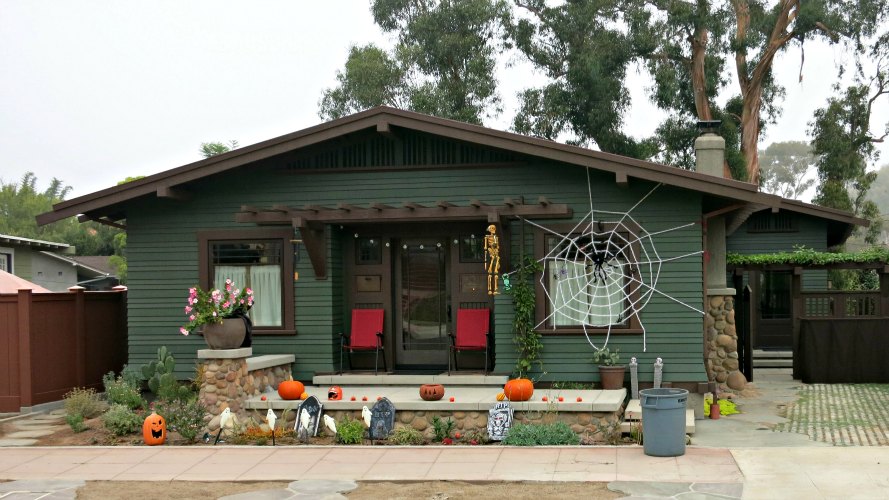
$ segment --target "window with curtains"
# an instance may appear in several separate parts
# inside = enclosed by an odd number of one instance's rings
[[[630,263],[632,256],[624,253],[633,252],[632,235],[628,233],[611,231],[604,225],[595,231],[564,232],[560,235],[539,231],[535,243],[536,258],[542,259],[544,268],[537,284],[536,314],[540,332],[546,334],[579,334],[598,331],[616,333],[641,333],[638,318],[632,313],[634,301],[638,295],[638,268]]]
[[[255,302],[249,313],[256,334],[269,333],[293,333],[293,304],[292,283],[289,278],[292,272],[291,232],[284,230],[264,231],[212,231],[201,234],[202,281],[206,286],[223,287],[226,279],[230,279],[240,288],[252,288]]]

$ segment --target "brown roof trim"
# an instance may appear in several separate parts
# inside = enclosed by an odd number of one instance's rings
[[[402,127],[476,144],[489,146],[561,162],[583,166],[626,176],[707,193],[714,196],[761,204],[771,207],[803,212],[850,224],[858,224],[862,220],[848,214],[798,202],[791,203],[777,196],[760,193],[754,184],[717,177],[660,164],[587,149],[456,121],[388,107],[377,107],[359,113],[318,125],[156,174],[134,181],[102,190],[55,204],[52,211],[37,216],[37,224],[45,224],[75,215],[88,213],[142,196],[166,192],[169,188],[320,142],[368,128],[388,129],[392,126]]]

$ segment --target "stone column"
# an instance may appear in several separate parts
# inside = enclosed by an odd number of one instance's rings
[[[706,367],[709,381],[718,383],[720,391],[736,392],[744,389],[747,382],[746,378],[740,370],[738,354],[738,337],[735,324],[734,294],[712,295],[708,294],[707,303],[708,307],[705,322],[707,345],[707,352]]]
[[[243,402],[248,395],[245,391],[243,380],[247,378],[248,372],[246,360],[252,355],[252,348],[218,350],[208,349],[198,350],[198,357],[201,361],[202,371],[201,387],[199,393],[199,400],[207,409],[212,421],[218,421],[217,416],[227,407],[240,417],[246,416],[246,412],[242,409]]]

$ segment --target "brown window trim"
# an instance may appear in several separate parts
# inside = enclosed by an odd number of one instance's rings
[[[205,289],[210,288],[209,263],[209,246],[211,241],[220,240],[245,240],[278,239],[282,240],[282,290],[283,315],[281,328],[253,327],[252,335],[296,335],[293,282],[288,279],[293,270],[293,250],[291,241],[293,237],[293,229],[286,229],[255,229],[233,230],[210,230],[198,232],[199,263],[199,278],[200,286]]]
[[[572,327],[553,327],[551,323],[544,323],[534,330],[541,335],[550,336],[558,336],[562,335],[571,336],[590,334],[591,335],[605,335],[609,333],[609,327],[588,327],[584,330],[582,326]],[[542,282],[542,273],[546,271],[544,266],[544,271],[535,273],[535,320],[539,325],[547,316],[547,308],[546,296]],[[640,321],[636,313],[629,317],[627,326],[611,326],[609,335],[638,335],[644,332]],[[550,233],[539,228],[534,228],[534,253],[535,259],[542,259],[546,254],[546,238]],[[552,231],[562,234],[570,233],[576,228],[583,232],[587,226],[568,223],[558,223],[545,226]],[[639,228],[632,224],[625,221],[624,226],[628,228],[632,236],[639,234]],[[631,300],[637,301],[639,292],[639,286],[630,295]],[[616,224],[603,224],[604,229],[611,230]],[[633,244],[634,251],[638,256],[638,242]]]

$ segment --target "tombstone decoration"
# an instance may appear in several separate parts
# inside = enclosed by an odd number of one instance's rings
[[[489,414],[487,426],[487,430],[489,437],[492,441],[502,441],[506,436],[512,424],[514,411],[508,402],[498,402],[489,410]]]
[[[298,436],[303,436],[306,438],[310,436],[317,436],[323,406],[316,396],[310,396],[297,407],[295,414],[296,416],[294,428]],[[301,422],[300,413],[304,408],[309,416],[308,426],[304,429]]]
[[[384,397],[375,403],[371,411],[371,422],[368,431],[369,440],[380,440],[387,439],[394,429],[396,408],[388,398]]]

